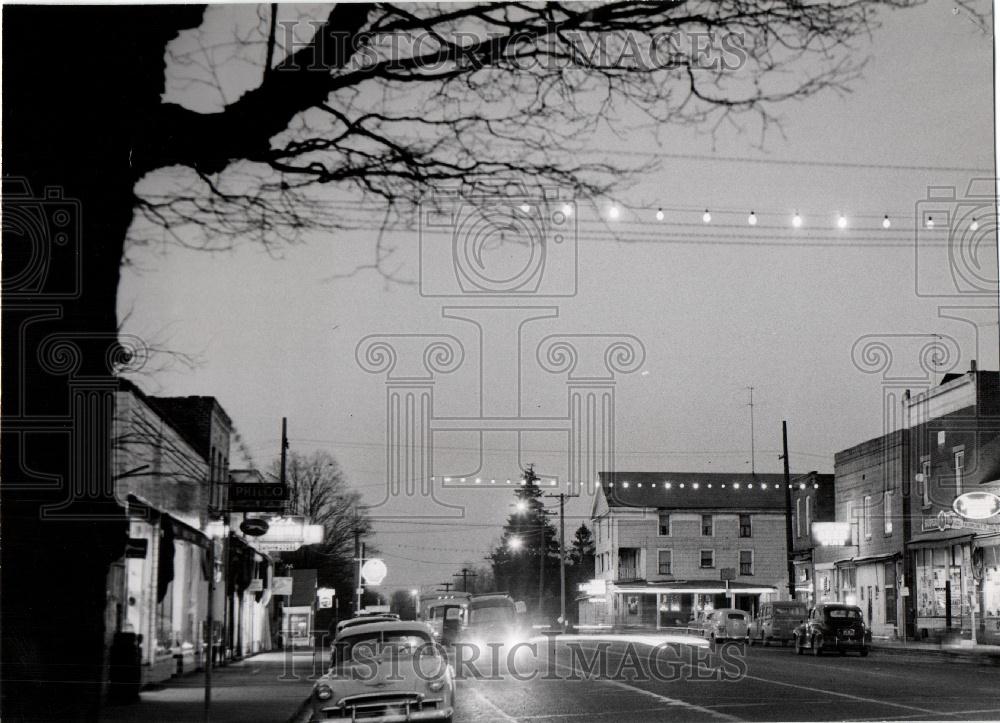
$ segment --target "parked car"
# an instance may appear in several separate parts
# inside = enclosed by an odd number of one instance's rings
[[[434,643],[430,627],[420,622],[388,620],[348,627],[334,641],[334,656],[330,670],[315,682],[310,698],[310,723],[363,720],[369,723],[384,721],[451,721],[454,715],[455,689],[454,673],[443,649]]]
[[[490,644],[501,643],[505,645],[513,645],[528,638],[529,634],[523,618],[524,604],[516,602],[508,593],[489,593],[471,596],[466,612],[467,617],[464,628],[460,635],[461,640],[473,643],[483,647]]]
[[[745,644],[748,640],[749,620],[749,612],[733,608],[721,608],[713,611],[708,615],[704,626],[703,633],[713,644],[720,642],[737,641]]]
[[[341,621],[336,625],[335,634],[339,634],[346,628],[378,621],[389,621],[398,620],[399,616],[395,614],[381,614],[377,615],[365,615]]]
[[[797,654],[801,655],[806,649],[810,649],[814,655],[819,656],[826,650],[835,650],[843,655],[849,650],[855,650],[863,657],[868,655],[871,643],[871,631],[864,623],[861,607],[839,603],[821,603],[811,608],[806,621],[797,627],[794,634]]]
[[[759,643],[765,646],[772,641],[780,641],[781,645],[785,647],[786,642],[793,641],[796,627],[804,622],[808,614],[808,609],[806,603],[793,601],[775,601],[763,603],[751,623],[749,632],[750,644]]]
[[[708,618],[712,612],[712,610],[699,610],[694,612],[693,617],[688,621],[687,626],[689,632],[696,635],[703,635],[707,626]]]

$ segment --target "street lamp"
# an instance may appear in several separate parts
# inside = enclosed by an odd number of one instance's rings
[[[511,537],[508,541],[508,548],[512,550],[517,550],[521,548],[523,544],[522,540],[518,537]]]

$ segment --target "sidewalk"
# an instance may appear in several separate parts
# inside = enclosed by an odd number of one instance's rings
[[[289,653],[277,651],[259,654],[212,670],[212,699],[209,720],[215,723],[284,723],[294,717],[308,696],[312,687],[312,651]],[[204,722],[204,673],[191,673],[168,681],[162,685],[141,692],[139,702],[130,704],[105,704],[100,720],[111,723],[154,722]]]
[[[987,665],[995,665],[1000,666],[1000,645],[981,645],[964,647],[957,645],[945,645],[938,643],[934,643],[881,639],[874,639],[872,643],[872,651],[876,654],[911,655],[922,658],[928,658]]]

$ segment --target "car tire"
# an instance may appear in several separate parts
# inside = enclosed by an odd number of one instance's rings
[[[859,653],[861,657],[867,657],[869,653],[869,649],[866,645],[865,647],[860,648]]]
[[[796,637],[794,642],[797,655],[803,655],[804,651],[804,647],[801,645],[801,641],[799,637]]]
[[[818,657],[822,655],[822,642],[813,636],[811,643],[811,651],[814,657]]]

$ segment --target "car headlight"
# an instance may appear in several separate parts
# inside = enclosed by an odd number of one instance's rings
[[[333,695],[333,691],[331,687],[325,683],[321,683],[316,685],[314,690],[316,698],[319,700],[327,700],[331,699]]]
[[[429,682],[428,687],[432,692],[439,692],[444,688],[446,683],[445,679],[437,679]]]

